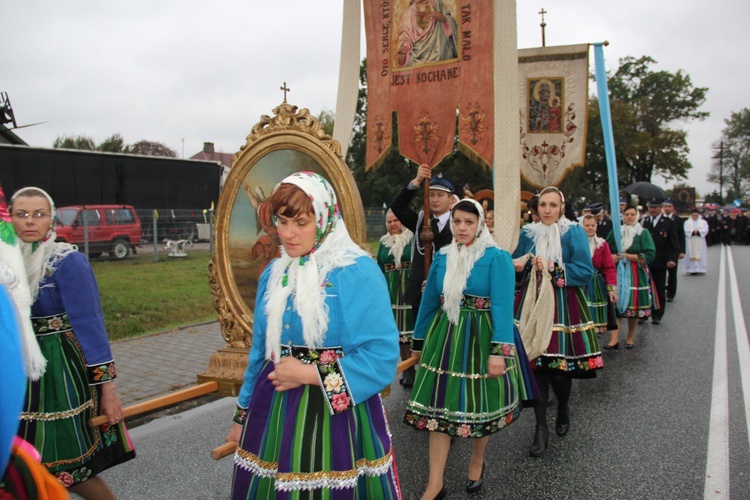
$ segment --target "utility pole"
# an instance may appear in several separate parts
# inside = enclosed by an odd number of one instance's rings
[[[720,193],[719,191],[720,199],[719,203],[721,207],[724,204],[723,199],[723,140],[720,143],[720,154],[719,158],[720,162],[719,164],[720,168]]]

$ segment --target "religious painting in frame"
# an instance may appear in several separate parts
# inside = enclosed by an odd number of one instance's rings
[[[320,174],[330,182],[335,190],[342,215],[353,240],[360,244],[366,244],[364,213],[360,196],[350,171],[341,157],[339,144],[326,134],[317,120],[305,108],[297,113],[297,107],[285,103],[274,109],[275,117],[263,116],[247,138],[247,142],[234,157],[232,167],[225,182],[217,206],[215,232],[215,247],[210,266],[210,283],[224,338],[231,347],[244,349],[250,346],[254,310],[259,277],[268,264],[279,255],[280,245],[267,201],[276,185],[287,176],[297,171],[310,171]]]

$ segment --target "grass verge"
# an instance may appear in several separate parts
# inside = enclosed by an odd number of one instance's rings
[[[185,259],[170,259],[160,255],[160,261],[154,264],[152,255],[134,256],[123,261],[93,260],[92,265],[99,285],[103,311],[110,340],[116,340],[148,334],[184,325],[214,320],[216,316],[208,283],[208,272],[209,252],[194,251]]]

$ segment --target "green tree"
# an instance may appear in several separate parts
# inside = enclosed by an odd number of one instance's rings
[[[376,169],[365,170],[367,95],[366,60],[363,60],[360,69],[360,85],[357,109],[354,124],[354,130],[346,158],[360,192],[364,207],[379,207],[389,204],[396,193],[415,177],[418,165],[404,158],[399,154],[398,141],[398,126],[396,114],[392,116],[393,130],[393,144],[383,163]],[[471,161],[454,148],[454,152],[440,163],[433,171],[441,172],[453,182],[460,191],[466,183],[474,192],[483,189],[492,189],[492,175],[490,171]],[[415,208],[421,207],[421,195],[415,198]]]
[[[707,88],[694,86],[689,75],[680,70],[675,73],[652,70],[655,60],[648,56],[643,56],[638,59],[629,56],[620,60],[618,70],[608,80],[611,106],[624,105],[624,109],[619,110],[617,120],[612,119],[617,152],[618,176],[628,183],[639,181],[650,181],[653,174],[659,174],[667,179],[684,179],[691,166],[688,159],[687,131],[678,127],[690,120],[703,120],[709,113],[698,110],[705,103]]]
[[[750,180],[750,109],[745,108],[737,112],[732,112],[730,118],[725,119],[725,127],[722,131],[721,137],[714,145],[715,153],[712,157],[713,161],[707,180],[712,183],[720,185],[720,198],[726,184],[727,188],[727,199],[745,198]]]
[[[126,151],[126,146],[123,138],[120,133],[115,133],[108,137],[98,145],[96,149],[100,151],[118,153],[122,153]]]
[[[53,143],[53,148],[88,150],[97,150],[95,142],[91,137],[83,135],[64,135],[62,136],[58,136]]]
[[[171,157],[175,159],[178,155],[177,152],[160,142],[141,140],[128,147],[125,152],[132,154],[151,156]]]
[[[332,135],[334,127],[335,119],[335,114],[330,110],[324,108],[319,114],[317,118],[324,130],[327,135]]]

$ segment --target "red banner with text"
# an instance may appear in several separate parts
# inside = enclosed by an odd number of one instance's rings
[[[400,154],[419,164],[425,163],[433,167],[452,152],[458,126],[459,148],[472,159],[488,167],[493,163],[493,48],[492,0],[364,0],[367,47],[367,168],[375,168],[383,161],[392,144],[392,111],[397,112]]]

